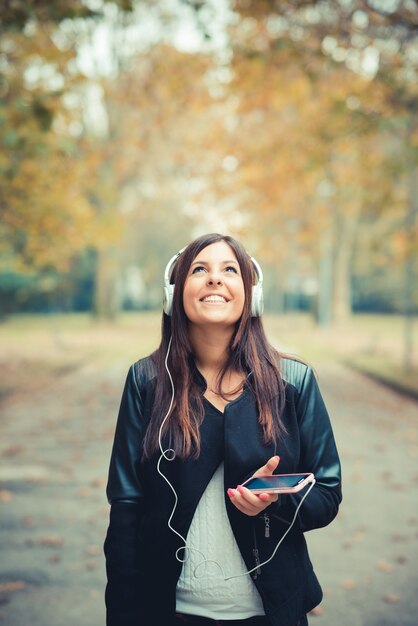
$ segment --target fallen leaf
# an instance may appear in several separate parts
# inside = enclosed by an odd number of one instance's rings
[[[387,573],[388,573],[392,572],[394,568],[393,564],[390,563],[384,560],[380,560],[377,564],[377,569],[382,572]]]
[[[406,556],[402,555],[401,555],[396,558],[396,562],[402,565],[408,562],[408,558]]]
[[[366,533],[365,529],[359,529],[355,531],[354,531],[351,536],[352,540],[357,541],[355,542],[363,541],[366,535]]]
[[[311,610],[309,613],[310,616],[318,616],[322,615],[325,611],[324,607],[320,605],[318,605],[318,606]]]
[[[62,537],[58,535],[50,535],[39,538],[38,543],[43,546],[50,547],[60,547],[63,545],[64,541]]]
[[[87,549],[86,551],[87,555],[92,556],[101,556],[102,552],[102,550],[101,546],[95,545],[90,545]]]
[[[21,453],[24,449],[24,447],[20,445],[13,445],[9,447],[2,450],[1,455],[1,456],[6,457],[12,457],[17,455]]]
[[[107,482],[107,480],[103,479],[95,479],[90,483],[93,488],[104,489],[105,489]]]
[[[11,492],[6,490],[0,490],[0,502],[7,502],[11,501],[13,496]]]
[[[51,564],[56,564],[60,562],[61,560],[61,556],[59,553],[55,553],[48,558],[48,562]]]
[[[393,491],[402,492],[406,490],[407,488],[405,484],[400,482],[393,482],[393,483],[386,484],[388,488]]]
[[[347,580],[343,580],[341,583],[342,588],[346,589],[346,590],[355,588],[356,587],[356,583],[353,580],[349,579],[345,579]]]
[[[390,604],[398,603],[400,600],[400,596],[395,594],[387,594],[384,598],[383,597],[384,601]]]
[[[12,593],[25,588],[27,586],[25,582],[23,581],[17,580],[19,581],[11,581],[3,583],[0,583],[0,593]]]

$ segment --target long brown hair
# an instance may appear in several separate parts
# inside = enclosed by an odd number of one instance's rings
[[[175,284],[171,317],[163,313],[162,322],[162,336],[160,346],[151,356],[156,365],[157,381],[151,419],[144,440],[144,458],[149,458],[158,450],[160,427],[170,405],[172,389],[165,365],[171,338],[171,344],[167,363],[172,377],[175,390],[173,405],[163,429],[163,436],[179,458],[198,457],[200,450],[200,437],[199,428],[204,416],[203,402],[194,371],[193,349],[188,332],[188,321],[183,304],[183,294],[184,286],[191,264],[201,250],[222,240],[232,248],[239,264],[244,287],[245,299],[243,311],[230,341],[227,361],[218,379],[218,390],[222,385],[222,379],[229,370],[251,373],[246,381],[255,396],[259,414],[259,420],[266,443],[277,441],[286,431],[280,417],[284,404],[284,383],[279,372],[279,353],[271,346],[266,337],[261,318],[251,316],[251,304],[252,288],[257,279],[254,268],[249,256],[242,245],[232,237],[214,233],[202,236],[191,242],[178,258],[170,281]]]

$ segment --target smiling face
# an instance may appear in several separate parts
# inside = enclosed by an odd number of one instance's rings
[[[183,295],[183,304],[186,315],[190,323],[201,326],[214,324],[233,327],[242,315],[245,300],[244,287],[240,267],[235,254],[231,247],[224,241],[218,241],[201,250],[191,264],[184,286]]]

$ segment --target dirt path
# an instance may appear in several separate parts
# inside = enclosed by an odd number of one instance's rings
[[[115,364],[111,369],[85,368],[60,379],[29,396],[9,397],[3,406],[0,421],[0,624],[10,626],[103,626],[105,622],[103,599],[105,579],[102,545],[107,524],[108,508],[104,491],[115,417],[128,364]],[[330,527],[307,534],[312,559],[325,591],[325,600],[310,619],[310,624],[323,626],[416,626],[418,611],[416,582],[418,555],[418,467],[417,404],[355,373],[333,364],[319,366],[320,385],[331,413],[344,471],[344,502],[337,520]]]

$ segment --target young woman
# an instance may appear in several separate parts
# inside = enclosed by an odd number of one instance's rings
[[[308,555],[303,532],[327,525],[336,516],[341,498],[340,463],[328,414],[310,366],[279,354],[268,342],[262,327],[262,273],[258,265],[233,238],[212,233],[197,239],[169,262],[166,271],[161,345],[152,355],[133,364],[129,371],[121,402],[110,465],[107,493],[111,508],[105,547],[108,582],[106,590],[107,626],[160,626],[221,624],[259,626],[306,626],[306,614],[321,601],[322,593]],[[241,484],[255,474],[313,472],[316,481],[310,489],[294,494],[253,493]]]

